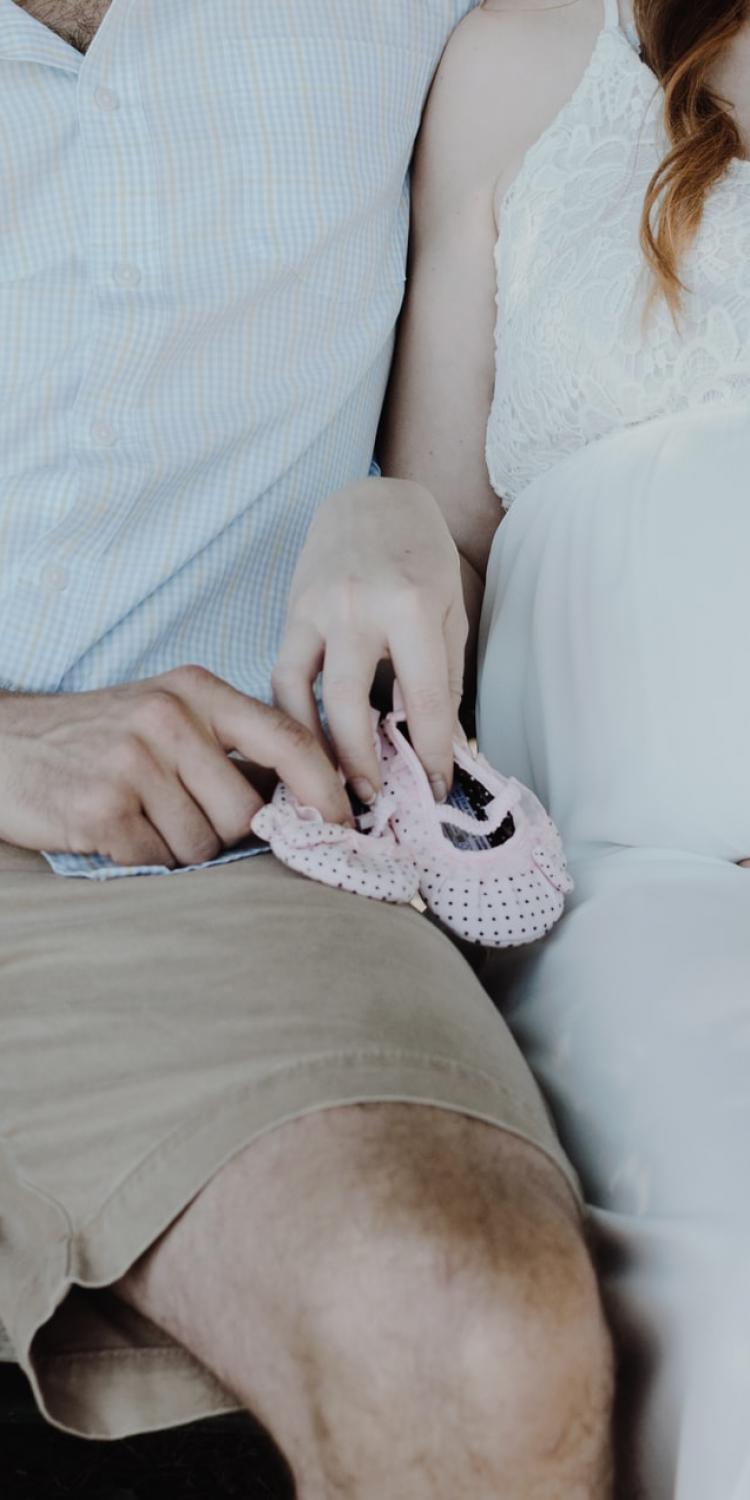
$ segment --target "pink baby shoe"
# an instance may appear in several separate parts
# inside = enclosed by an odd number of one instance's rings
[[[514,778],[503,778],[481,755],[475,756],[458,740],[453,741],[454,782],[446,802],[436,805],[426,773],[411,746],[404,710],[396,688],[393,711],[381,721],[373,710],[373,736],[379,758],[383,788],[371,808],[356,812],[356,829],[328,823],[316,808],[301,806],[282,782],[276,788],[271,803],[259,809],[252,821],[253,832],[268,842],[273,853],[290,868],[325,884],[393,903],[409,903],[420,892],[425,904],[444,926],[464,940],[488,947],[516,946],[531,942],[545,934],[562,914],[565,894],[573,889],[557,828],[533,793]]]
[[[558,830],[536,796],[516,779],[500,776],[480,754],[475,757],[459,740],[454,740],[454,782],[446,802],[435,803],[427,776],[410,743],[404,712],[397,693],[394,710],[381,722],[383,797],[390,802],[390,821],[400,847],[410,852],[417,866],[421,897],[440,922],[463,940],[489,947],[517,946],[534,941],[548,931],[562,914],[565,894],[573,889]]]
[[[362,807],[359,815],[355,814],[356,829],[328,823],[317,809],[301,805],[283,783],[278,783],[270,803],[260,808],[253,818],[251,826],[254,833],[269,843],[272,852],[288,867],[320,882],[355,893],[394,903],[410,903],[418,893],[419,878],[416,864],[410,852],[398,844],[390,823],[390,803],[381,794],[371,808]],[[373,711],[373,731],[376,748],[380,754],[377,711]]]

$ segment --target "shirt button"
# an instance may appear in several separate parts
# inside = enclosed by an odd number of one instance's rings
[[[57,564],[48,564],[41,571],[40,580],[43,587],[48,593],[62,592],[67,588],[69,581],[69,571],[64,567]]]
[[[107,446],[114,444],[117,440],[117,436],[114,430],[109,423],[103,420],[97,420],[92,423],[90,430],[92,440],[98,445]]]
[[[96,106],[101,110],[107,112],[113,112],[119,108],[119,98],[113,91],[105,87],[98,87],[93,95]]]
[[[113,274],[113,278],[116,284],[122,287],[132,288],[138,285],[141,280],[141,271],[135,266],[131,264],[122,264],[114,268]]]

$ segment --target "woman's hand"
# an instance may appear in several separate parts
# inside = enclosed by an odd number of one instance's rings
[[[457,733],[468,625],[462,590],[460,557],[437,503],[424,487],[406,480],[368,479],[334,494],[318,509],[296,569],[290,596],[286,627],[273,677],[276,702],[289,715],[307,726],[325,744],[312,687],[321,669],[323,701],[335,757],[357,795],[368,803],[381,784],[372,740],[369,695],[380,660],[391,660],[404,698],[412,743],[427,773],[437,799],[444,797],[452,782],[452,737]]]

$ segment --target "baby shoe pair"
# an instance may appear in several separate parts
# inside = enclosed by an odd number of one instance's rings
[[[271,802],[256,812],[251,828],[286,866],[326,884],[389,902],[408,903],[418,895],[444,926],[465,941],[488,947],[516,946],[536,940],[548,931],[563,912],[565,894],[573,889],[558,830],[535,795],[514,778],[503,777],[457,738],[453,742],[454,778],[451,792],[443,803],[436,803],[425,771],[412,748],[402,702],[396,691],[393,710],[382,719],[373,709],[373,735],[381,771],[382,789],[369,809],[354,801],[355,829],[327,823],[315,808],[301,806],[282,782],[277,786]]]

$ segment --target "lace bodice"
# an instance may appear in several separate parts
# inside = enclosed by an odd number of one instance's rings
[[[617,429],[693,405],[750,397],[750,162],[735,160],[710,196],[699,235],[680,272],[688,290],[679,332],[662,298],[644,327],[643,316],[648,276],[638,239],[645,188],[667,149],[660,88],[617,19],[616,0],[607,0],[604,26],[580,86],[543,136],[531,147],[502,204],[496,254],[498,297],[495,392],[487,431],[487,459],[491,482],[507,507],[526,485],[568,454]]]

